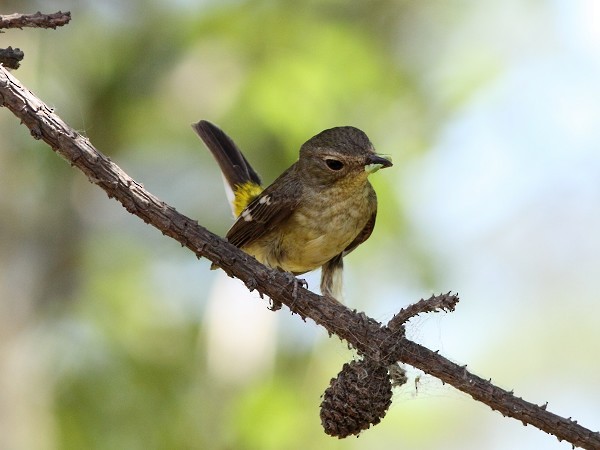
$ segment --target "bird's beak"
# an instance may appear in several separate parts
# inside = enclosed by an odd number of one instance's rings
[[[392,167],[391,156],[383,155],[372,154],[367,156],[365,164],[365,171],[369,174],[373,173],[377,171],[382,168]]]

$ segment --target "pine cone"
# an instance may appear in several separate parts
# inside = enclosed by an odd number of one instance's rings
[[[392,391],[391,384],[386,367],[379,366],[371,362],[362,360],[346,363],[336,378],[332,379],[330,385],[325,391],[321,405],[320,417],[324,429],[327,434],[340,438],[344,438],[352,434],[357,434],[373,425],[377,424],[385,415],[391,403]]]

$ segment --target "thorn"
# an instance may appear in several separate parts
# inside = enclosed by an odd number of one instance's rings
[[[246,284],[246,286],[250,292],[254,291],[257,287],[257,282],[253,277],[249,278],[245,284]],[[274,306],[275,306],[274,302],[273,305]]]
[[[269,300],[271,300],[271,304],[268,308],[269,310],[274,312],[280,310],[282,307],[282,303],[279,302],[272,299]]]
[[[42,138],[42,132],[40,128],[36,126],[32,128],[31,127],[30,133],[34,139],[38,140]]]

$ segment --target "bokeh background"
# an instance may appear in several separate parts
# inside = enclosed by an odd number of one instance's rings
[[[409,336],[503,387],[593,429],[600,428],[600,70],[600,5],[594,0],[465,1],[215,0],[50,1],[3,1],[0,13],[71,10],[72,24],[58,30],[12,30],[0,35],[0,46],[20,47],[27,55],[16,76],[147,189],[221,236],[232,222],[216,165],[188,125],[204,117],[219,124],[236,140],[268,183],[295,160],[300,143],[327,127],[350,124],[365,130],[379,152],[392,155],[396,165],[371,177],[381,200],[378,224],[370,241],[346,259],[346,303],[384,322],[405,305],[436,292],[457,291],[462,299],[455,314],[421,317],[410,322]],[[286,312],[268,313],[267,301],[248,296],[242,286],[132,216],[37,140],[6,109],[0,109],[0,448],[13,450],[98,449],[567,449],[571,446],[497,413],[431,377],[409,368],[410,383],[395,391],[393,405],[382,423],[358,437],[340,441],[323,435],[319,419],[320,395],[344,362],[357,356],[323,330]],[[311,288],[317,288],[319,273],[306,277]]]

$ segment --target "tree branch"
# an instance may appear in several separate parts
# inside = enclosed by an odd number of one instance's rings
[[[199,257],[205,257],[223,269],[228,275],[242,280],[250,290],[255,290],[286,306],[304,319],[309,318],[346,341],[366,359],[365,367],[354,368],[369,374],[371,362],[377,366],[387,366],[399,361],[413,366],[455,387],[503,414],[536,427],[576,446],[589,449],[600,449],[600,434],[546,410],[546,405],[539,406],[516,397],[512,394],[469,372],[465,366],[459,366],[435,352],[405,338],[403,325],[412,315],[427,311],[442,309],[452,310],[458,298],[450,295],[435,297],[427,301],[422,301],[400,312],[385,326],[357,311],[353,311],[330,298],[317,295],[305,289],[291,275],[267,268],[240,250],[177,211],[147,191],[109,159],[94,148],[89,141],[66,124],[46,105],[23,86],[6,70],[0,66],[0,106],[5,106],[29,128],[33,137],[44,141],[57,153],[84,173],[88,179],[118,201],[130,212],[188,248]]]
[[[448,292],[447,294],[439,295],[435,295],[426,300],[423,299],[403,309],[390,320],[387,325],[391,330],[398,330],[411,318],[422,313],[433,312],[446,311],[450,312],[454,311],[455,307],[458,302],[458,297]]]
[[[22,14],[0,15],[0,29],[31,27],[36,28],[49,28],[54,29],[57,27],[65,25],[71,20],[70,12],[63,12],[59,11],[51,14],[43,14],[40,12],[33,14]],[[13,49],[10,45],[7,49],[0,49],[0,64],[11,69],[18,69],[24,57],[24,53],[18,48]]]
[[[20,65],[20,60],[21,62],[25,54],[18,48],[13,48],[9,46],[8,48],[4,49],[0,49],[0,63],[6,67],[12,69],[17,69]]]
[[[17,28],[29,27],[38,28],[49,28],[54,29],[57,27],[63,26],[69,23],[71,19],[70,12],[64,12],[59,11],[51,14],[43,14],[39,12],[32,14],[21,14],[17,13],[9,15],[0,15],[0,29]]]

